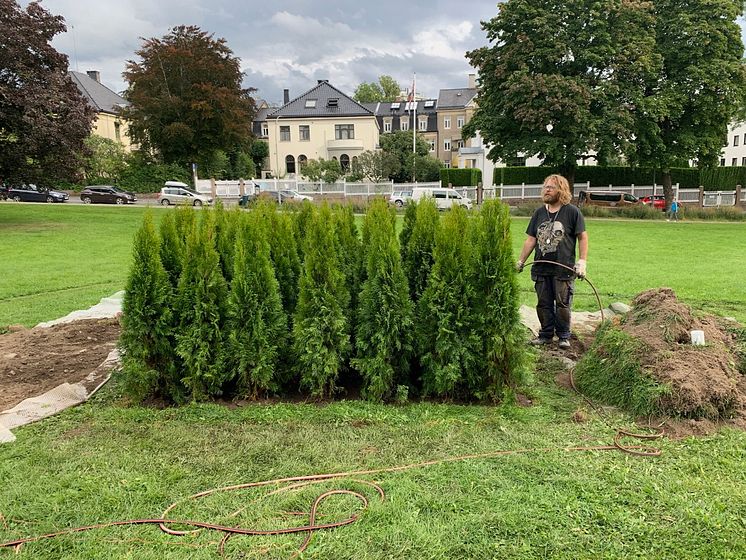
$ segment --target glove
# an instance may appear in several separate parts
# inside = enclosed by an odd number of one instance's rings
[[[585,259],[579,259],[576,263],[574,267],[575,272],[578,278],[583,278],[586,276],[586,263]]]
[[[520,261],[517,261],[515,265],[515,269],[517,273],[521,273],[523,271],[524,267],[524,262],[519,260]]]

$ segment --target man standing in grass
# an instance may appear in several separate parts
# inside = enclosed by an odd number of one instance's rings
[[[572,295],[574,291],[574,277],[585,277],[588,246],[588,238],[582,214],[578,208],[570,203],[572,196],[567,180],[562,175],[552,174],[544,180],[542,190],[543,205],[535,211],[526,231],[527,237],[515,267],[519,273],[523,270],[526,259],[536,248],[535,261],[549,261],[532,264],[531,274],[538,300],[536,308],[541,327],[538,337],[531,341],[531,345],[545,345],[551,343],[556,333],[559,340],[559,349],[570,349]],[[576,241],[579,249],[579,259],[575,261]]]

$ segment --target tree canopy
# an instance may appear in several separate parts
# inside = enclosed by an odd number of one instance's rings
[[[136,53],[140,62],[129,60],[124,75],[129,84],[125,97],[132,103],[125,115],[131,120],[130,134],[143,148],[157,151],[166,163],[210,162],[218,150],[227,153],[235,152],[237,147],[248,148],[252,120],[255,113],[255,103],[250,94],[254,89],[242,87],[243,74],[240,69],[240,60],[234,56],[224,39],[217,39],[195,26],[177,26],[164,37],[147,39]]]
[[[380,138],[381,151],[398,159],[399,165],[393,166],[389,178],[397,182],[407,182],[413,179],[413,163],[417,180],[431,181],[439,179],[439,171],[441,164],[429,155],[430,145],[420,134],[416,134],[416,148],[413,154],[413,140],[411,131],[397,131],[392,133],[382,134]]]
[[[0,0],[0,115],[0,180],[37,183],[46,187],[61,179],[71,179],[79,167],[78,154],[84,151],[83,141],[89,136],[94,114],[68,75],[68,58],[50,46],[54,36],[66,30],[63,17],[49,14],[38,2],[31,2],[24,10],[13,0]]]
[[[650,2],[630,0],[508,0],[499,5],[499,15],[482,24],[491,45],[467,53],[468,58],[479,73],[478,110],[464,129],[464,137],[475,136],[478,130],[490,148],[489,157],[493,160],[508,160],[520,152],[541,157],[546,164],[560,167],[572,184],[577,159],[592,150],[596,151],[600,162],[627,145],[635,131],[631,107],[639,105],[644,95],[646,81],[660,69],[660,60],[654,49],[655,37],[649,31],[654,22]]]
[[[701,167],[715,164],[727,139],[727,125],[746,106],[746,72],[742,60],[744,48],[736,18],[742,14],[742,3],[738,0],[654,0],[656,51],[662,62],[662,70],[646,81],[646,96],[636,107],[637,137],[629,154],[631,161],[663,170],[662,181],[669,206],[672,199],[670,168],[682,161],[696,159]]]
[[[357,87],[354,93],[353,98],[360,103],[385,102],[395,101],[400,93],[401,89],[398,83],[391,76],[385,75],[380,75],[378,82],[362,83]]]

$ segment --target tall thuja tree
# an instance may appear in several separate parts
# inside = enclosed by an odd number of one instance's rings
[[[197,220],[197,213],[193,206],[181,205],[175,209],[174,218],[177,232],[186,247],[187,240],[196,226]]]
[[[211,396],[219,395],[227,376],[224,366],[224,327],[226,318],[227,284],[221,273],[219,256],[216,249],[215,229],[213,211],[203,209],[201,223],[192,232],[187,242],[184,265],[178,288],[178,308],[180,323],[177,339],[177,353],[183,361],[182,381],[188,389],[192,399],[199,400]]]
[[[279,390],[278,368],[282,357],[287,351],[288,340],[287,321],[282,306],[278,285],[271,262],[268,235],[268,225],[261,215],[252,213],[241,219],[237,231],[234,252],[234,269],[228,306],[227,366],[239,394],[255,398],[261,393]]]
[[[339,253],[339,265],[345,277],[345,285],[350,296],[348,307],[345,311],[347,317],[351,335],[354,337],[356,319],[355,315],[358,307],[359,292],[361,283],[363,261],[361,257],[362,253],[362,247],[351,205],[334,205],[333,212],[336,241]]]
[[[525,336],[519,314],[519,290],[515,271],[510,228],[510,219],[508,206],[496,200],[484,201],[479,213],[474,219],[472,234],[474,277],[475,307],[478,331],[477,336],[481,341],[485,375],[483,388],[491,399],[497,400],[501,397],[506,386],[514,386],[521,381],[526,364]]]
[[[399,237],[401,256],[403,261],[406,258],[404,253],[409,244],[416,221],[417,204],[415,201],[411,201],[406,205],[404,214],[403,225]]]
[[[348,307],[349,295],[344,284],[344,275],[340,268],[332,213],[325,204],[321,209],[312,212],[306,233],[304,268],[300,281],[300,293],[293,326],[293,342],[297,368],[300,375],[301,385],[310,389],[313,395],[322,397],[330,394],[334,391],[337,378],[349,355],[351,348],[348,331],[348,323],[344,311]]]
[[[160,253],[161,261],[168,275],[169,280],[173,288],[177,288],[179,279],[182,269],[186,243],[184,238],[178,232],[175,218],[177,213],[171,212],[166,212],[160,223]]]
[[[425,291],[417,305],[418,324],[417,328],[418,346],[423,373],[423,393],[444,397],[482,397],[480,390],[482,373],[479,367],[483,362],[481,355],[482,346],[476,329],[477,321],[474,306],[474,294],[471,246],[468,234],[469,220],[465,209],[455,206],[443,217],[441,229],[437,232],[434,253],[434,262]]]
[[[314,214],[315,208],[309,201],[305,200],[301,202],[299,210],[293,214],[294,233],[297,240],[297,249],[301,262],[303,262],[305,255],[305,247],[307,239],[307,235],[310,222]]]
[[[363,375],[363,396],[369,400],[379,401],[390,397],[396,383],[409,384],[409,358],[412,352],[411,339],[413,327],[413,307],[409,295],[408,283],[402,269],[395,227],[396,214],[383,199],[375,199],[369,207],[364,221],[364,238],[368,240],[366,251],[366,278],[363,284],[360,301],[356,340],[357,358],[351,363]]]
[[[137,232],[134,239],[132,266],[128,276],[123,304],[122,327],[120,346],[123,352],[123,363],[122,372],[127,392],[139,401],[152,394],[174,399],[178,391],[173,379],[174,369],[171,335],[171,302],[172,292],[167,273],[161,262],[159,244],[150,213],[146,213],[142,227]]]
[[[219,199],[215,206],[215,216],[216,246],[220,259],[221,270],[225,279],[230,283],[231,281],[234,269],[233,257],[236,240],[236,231],[238,218],[241,214],[241,210],[237,208],[229,213]]]
[[[411,298],[416,303],[424,293],[434,260],[433,254],[437,232],[440,227],[440,217],[434,201],[427,197],[420,200],[416,207],[415,219],[408,242],[402,246],[403,266],[408,280]]]
[[[253,209],[253,213],[261,217],[268,232],[270,251],[273,266],[278,283],[284,311],[288,317],[293,317],[298,297],[298,286],[301,273],[301,262],[298,252],[298,244],[294,233],[292,217],[289,213],[276,211],[276,206],[272,201],[260,200]]]
[[[478,109],[463,130],[463,138],[475,137],[478,132],[490,148],[489,159],[508,161],[520,153],[541,157],[546,165],[557,166],[573,186],[577,160],[593,150],[602,163],[631,141],[635,132],[633,110],[643,97],[645,78],[659,71],[654,48],[650,2],[634,0],[507,0],[498,5],[498,15],[482,24],[490,44],[466,54],[479,74]]]
[[[637,106],[638,130],[637,139],[629,156],[633,162],[661,169],[661,179],[668,208],[673,198],[671,169],[690,159],[696,159],[700,167],[716,165],[723,146],[727,143],[727,125],[746,107],[746,70],[742,60],[744,49],[737,19],[743,12],[743,3],[739,0],[653,0],[655,19],[654,25],[657,53],[662,59],[662,70],[647,81],[646,98]]]

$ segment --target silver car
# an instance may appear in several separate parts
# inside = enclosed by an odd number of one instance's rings
[[[158,202],[162,205],[166,206],[174,204],[186,204],[196,206],[201,206],[205,204],[209,205],[213,202],[212,198],[206,195],[200,194],[186,188],[182,187],[171,186],[162,188],[157,198]]]

